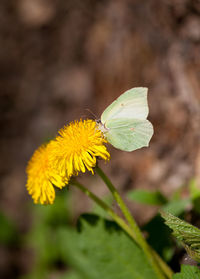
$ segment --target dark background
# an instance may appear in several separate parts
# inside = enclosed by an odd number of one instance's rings
[[[138,86],[147,86],[149,90],[150,120],[154,126],[155,132],[149,148],[130,153],[118,151],[109,146],[112,160],[106,165],[100,163],[122,193],[134,188],[157,189],[168,195],[189,181],[193,177],[200,181],[200,12],[200,0],[155,0],[143,1],[137,0],[111,1],[79,0],[24,0],[14,1],[0,0],[0,60],[1,128],[0,149],[1,153],[0,170],[0,210],[13,221],[22,235],[29,230],[31,225],[31,213],[27,204],[33,203],[25,188],[26,179],[25,170],[27,162],[35,149],[46,140],[55,136],[59,128],[75,119],[95,117],[86,109],[91,110],[98,118],[106,107],[117,97],[127,89]],[[15,253],[6,247],[1,247],[0,252],[0,267],[4,278],[9,278],[9,269],[15,268],[20,273],[28,272],[31,267],[31,257],[26,261],[26,251],[18,249]],[[133,212],[139,222],[143,223],[153,214],[142,207],[134,205]],[[80,200],[74,208],[78,215],[88,208],[88,200]],[[90,175],[86,174],[82,179],[90,182]],[[99,187],[97,193],[102,194],[103,190]]]

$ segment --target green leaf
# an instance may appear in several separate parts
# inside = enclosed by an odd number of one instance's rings
[[[200,277],[200,271],[198,267],[196,266],[185,265],[181,265],[181,272],[179,273],[174,274],[172,278],[175,279],[199,279]]]
[[[173,243],[172,239],[170,238],[171,232],[171,231],[168,226],[165,225],[160,215],[157,215],[149,221],[142,229],[147,232],[147,240],[150,245],[164,260],[169,262],[173,256],[174,250],[175,249]]]
[[[193,179],[192,179],[189,184],[190,194],[190,195],[194,208],[195,211],[200,214],[200,190],[197,185],[197,182]]]
[[[157,277],[149,264],[140,247],[123,231],[113,222],[100,218],[95,215],[85,215],[80,218],[78,226],[78,232],[69,231],[64,229],[60,230],[60,244],[62,251],[62,260],[75,268],[82,276],[82,278],[93,279],[127,279],[131,278],[144,279],[157,279]]]
[[[190,205],[190,201],[189,199],[186,199],[182,200],[178,200],[172,201],[168,203],[162,207],[162,211],[170,213],[174,215],[178,216],[183,213],[188,205]]]
[[[136,189],[131,191],[128,193],[128,198],[130,198],[130,199],[143,204],[152,205],[164,205],[167,201],[167,199],[158,191],[151,191],[140,189]]]
[[[173,234],[177,239],[181,241],[185,248],[187,252],[191,257],[192,258],[200,262],[200,230],[194,226],[176,217],[171,214],[162,212],[161,214],[162,216],[165,220],[166,225],[167,225],[173,230]]]
[[[197,186],[197,183],[195,179],[192,179],[189,184],[190,194],[192,200],[200,198],[200,190]]]
[[[153,249],[157,251],[157,252],[165,261],[169,262],[173,256],[175,249],[174,244],[171,238],[170,239],[171,231],[168,226],[165,225],[160,215],[155,215],[142,229],[148,233],[147,241]],[[171,213],[175,215],[180,215],[184,212],[186,207],[190,204],[190,200],[174,200],[169,202],[161,207],[162,211]]]

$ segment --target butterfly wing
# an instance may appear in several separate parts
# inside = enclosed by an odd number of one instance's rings
[[[104,125],[105,124],[107,120],[114,119],[124,118],[131,119],[146,119],[148,114],[147,93],[148,88],[142,87],[137,87],[129,90],[124,93],[120,96],[112,103],[105,110],[102,114],[101,117],[101,121]]]
[[[123,118],[121,119],[117,119],[109,120],[106,122],[106,126],[108,130],[105,134],[105,136],[109,143],[113,145],[116,148],[125,151],[132,151],[149,145],[149,142],[153,134],[153,127],[151,123],[147,120],[131,119]]]

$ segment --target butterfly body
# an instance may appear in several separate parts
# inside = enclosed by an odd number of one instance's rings
[[[103,132],[105,137],[108,141],[112,145],[117,148],[126,151],[132,151],[145,146],[148,146],[150,140],[153,134],[153,127],[151,123],[146,119],[148,115],[147,92],[147,88],[141,87],[137,87],[131,89],[127,91],[121,95],[112,103],[105,110],[101,115],[101,119],[98,123],[99,129]]]

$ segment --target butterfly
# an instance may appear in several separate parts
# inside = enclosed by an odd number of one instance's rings
[[[101,116],[101,119],[97,121],[99,128],[103,133],[108,142],[116,148],[125,151],[132,151],[149,145],[149,142],[153,134],[153,127],[151,123],[146,119],[149,111],[148,107],[147,98],[147,93],[148,89],[144,87],[136,87],[126,91],[126,92],[121,95],[105,109]]]

